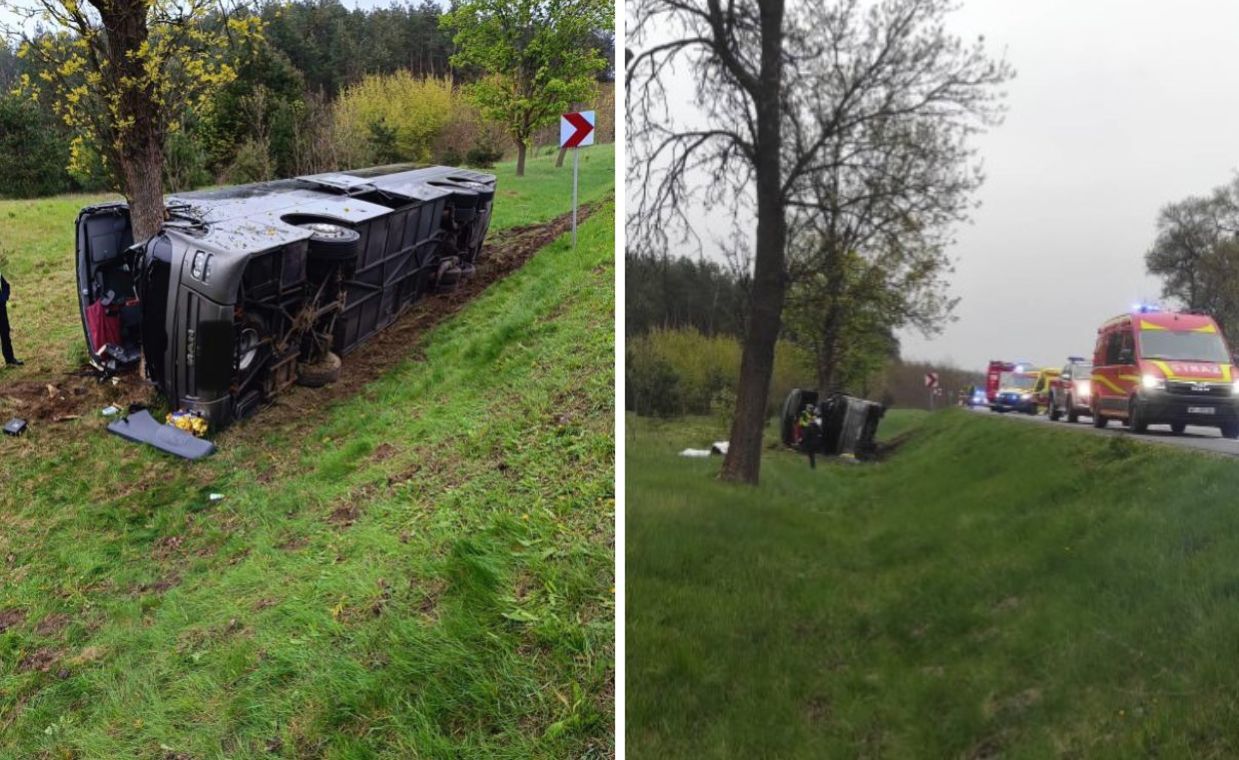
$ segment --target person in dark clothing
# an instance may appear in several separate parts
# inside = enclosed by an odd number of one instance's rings
[[[11,340],[10,327],[7,312],[7,303],[10,297],[11,289],[7,281],[0,272],[0,346],[6,366],[20,366],[24,363],[17,359],[14,354]]]

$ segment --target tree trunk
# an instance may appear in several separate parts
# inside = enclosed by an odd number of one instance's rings
[[[149,3],[144,0],[92,0],[108,33],[108,70],[104,74],[112,79],[112,86],[118,92],[116,138],[111,149],[129,206],[132,232],[135,241],[145,240],[157,232],[164,218],[165,209],[162,196],[163,144],[164,131],[153,86],[148,80],[143,56],[139,53],[149,42],[147,15]]]
[[[822,334],[817,343],[818,347],[816,359],[818,386],[819,393],[826,394],[832,392],[835,388],[835,378],[837,374],[838,355],[839,313],[833,306],[823,325]]]
[[[561,146],[557,155],[555,166],[557,168],[561,168],[566,154],[567,148]]]
[[[517,143],[518,153],[516,171],[516,176],[521,177],[525,175],[525,164],[527,147],[524,141],[518,140]]]
[[[743,348],[735,411],[729,438],[729,448],[723,462],[720,478],[755,485],[759,482],[763,435],[776,344],[779,336],[786,288],[785,257],[786,229],[782,193],[781,148],[782,0],[767,0],[761,3],[762,55],[759,93],[755,93],[757,129],[754,165],[756,180],[757,214],[753,282],[749,300],[749,323]]]
[[[165,208],[162,192],[162,175],[163,157],[161,145],[148,143],[144,146],[134,146],[124,160],[122,168],[126,198],[128,202],[134,241],[142,241],[157,233],[165,217]]]

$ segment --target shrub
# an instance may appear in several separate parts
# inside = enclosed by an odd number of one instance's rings
[[[470,166],[481,168],[490,168],[503,157],[503,151],[493,146],[478,145],[469,150],[465,158],[465,162]]]
[[[170,192],[182,191],[209,184],[212,178],[208,168],[209,155],[204,143],[193,132],[181,130],[167,136],[165,147],[164,186]]]
[[[630,350],[626,367],[626,379],[627,407],[644,416],[673,417],[684,413],[679,377],[673,367],[659,356],[646,352],[634,353]]]
[[[485,168],[502,158],[510,143],[506,135],[499,126],[486,120],[479,109],[457,93],[453,100],[450,117],[441,130],[432,147],[436,162],[451,165],[468,162],[472,165]],[[474,150],[482,151],[469,159]]]
[[[450,80],[443,78],[415,77],[409,71],[402,70],[386,75],[370,75],[343,91],[333,107],[336,146],[345,167],[397,161],[428,161],[431,156],[431,147],[451,117],[455,95]]]
[[[226,171],[226,181],[230,184],[241,184],[264,181],[272,178],[273,167],[268,146],[265,142],[250,138],[246,140],[238,147],[235,158]]]
[[[674,389],[673,399],[678,402],[678,409],[670,414],[723,414],[721,408],[730,404],[733,409],[741,356],[741,344],[733,337],[720,335],[709,337],[693,329],[666,329],[629,337],[629,372],[645,391],[643,403],[641,394],[634,401],[630,393],[628,408],[640,414],[667,414],[664,409],[670,402],[650,397],[663,384]],[[767,412],[775,413],[792,387],[812,387],[813,372],[810,358],[804,350],[781,340],[776,348],[775,364]],[[664,366],[674,377],[674,383],[660,376]]]

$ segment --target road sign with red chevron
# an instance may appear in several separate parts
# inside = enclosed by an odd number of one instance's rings
[[[572,148],[593,145],[596,119],[596,112],[591,111],[564,114],[561,116],[560,143],[560,148]]]

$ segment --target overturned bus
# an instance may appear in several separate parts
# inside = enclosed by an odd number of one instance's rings
[[[172,406],[202,416],[216,429],[253,413],[264,402],[294,382],[319,386],[339,374],[340,359],[396,319],[424,293],[472,273],[489,226],[495,190],[495,176],[457,168],[396,165],[179,194],[165,198],[167,217],[159,232],[149,239],[134,242],[126,204],[112,203],[84,208],[77,218],[77,282],[83,328],[93,365],[110,374],[134,369],[145,359],[145,373]]]

